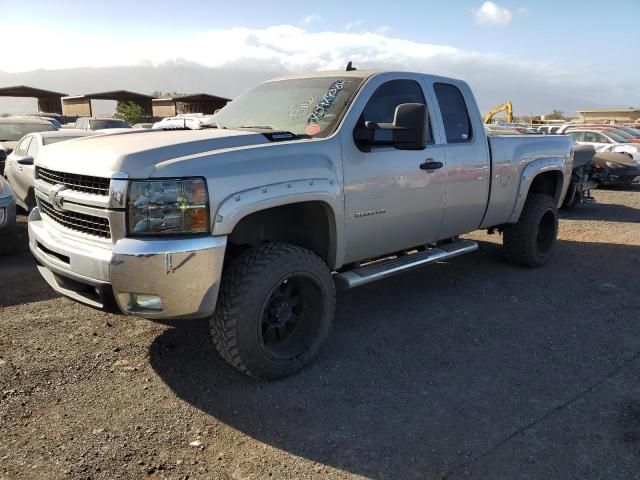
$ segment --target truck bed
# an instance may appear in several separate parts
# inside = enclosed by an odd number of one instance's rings
[[[523,170],[528,165],[537,160],[553,158],[562,158],[566,156],[566,152],[571,150],[573,144],[571,137],[564,135],[549,135],[545,136],[525,135],[492,135],[487,137],[491,159],[491,187],[486,214],[480,227],[485,228],[505,223],[512,214],[514,207],[513,199],[517,197]],[[570,173],[572,165],[568,164],[568,172]]]

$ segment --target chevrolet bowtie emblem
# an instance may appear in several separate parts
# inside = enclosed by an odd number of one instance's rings
[[[68,188],[64,185],[55,185],[51,190],[48,196],[49,202],[55,210],[59,211],[63,211],[63,197],[59,195],[62,191]]]

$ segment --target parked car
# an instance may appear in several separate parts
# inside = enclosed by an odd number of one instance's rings
[[[42,147],[61,141],[84,137],[95,133],[88,130],[75,130],[66,129],[57,131],[28,134],[20,140],[13,152],[8,156],[4,174],[12,188],[17,205],[29,212],[35,206],[34,183],[34,164]]]
[[[169,117],[165,118],[160,121],[153,124],[152,128],[155,129],[167,130],[184,129],[190,129],[194,130],[201,129],[203,124],[210,120],[211,116],[189,116],[185,115],[183,116]]]
[[[18,240],[16,226],[16,204],[10,187],[6,180],[0,176],[0,255],[9,255],[15,253],[18,248]]]
[[[559,133],[566,134],[571,130],[580,129],[588,129],[606,132],[610,132],[620,137],[627,143],[640,143],[640,139],[627,132],[620,129],[616,127],[605,125],[581,125],[577,126],[571,126],[563,127]]]
[[[488,135],[522,135],[522,132],[510,127],[501,126],[494,124],[485,124],[485,130]]]
[[[91,306],[154,319],[209,316],[213,342],[220,354],[241,372],[264,379],[280,378],[299,370],[313,359],[328,335],[334,317],[336,288],[353,288],[401,272],[476,250],[478,243],[457,236],[479,229],[502,232],[505,257],[515,264],[537,268],[551,259],[557,235],[558,211],[571,180],[572,142],[568,136],[511,135],[486,137],[478,104],[464,81],[416,73],[357,70],[299,75],[262,83],[226,105],[200,130],[156,132],[151,130],[89,138],[45,147],[36,166],[35,188],[38,206],[29,216],[30,247],[47,282],[60,293]]]
[[[57,128],[49,122],[40,118],[10,117],[5,118],[0,118],[0,147],[5,151],[7,155],[11,153],[20,139],[25,135],[35,132],[50,131],[58,130]],[[3,175],[5,162],[0,158],[0,175]]]
[[[597,182],[602,185],[615,185],[628,186],[634,183],[640,176],[640,163],[632,159],[626,153],[604,152],[597,152],[594,156],[595,167],[594,176]]]
[[[58,129],[62,128],[62,125],[57,119],[49,117],[40,117],[48,121]]]
[[[120,128],[131,128],[129,124],[124,120],[120,119],[108,118],[90,118],[82,117],[77,119],[73,127],[77,129],[90,130],[96,130]]]
[[[576,144],[581,145],[592,145],[597,152],[608,152],[625,153],[636,162],[640,162],[640,144],[631,143],[611,130],[605,130],[594,128],[582,127],[584,128],[572,128],[567,131],[567,135],[571,136]]]
[[[544,125],[537,128],[538,132],[539,132],[543,134],[556,134],[560,133],[561,126],[555,125]]]

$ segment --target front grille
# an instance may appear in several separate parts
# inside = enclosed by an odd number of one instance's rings
[[[46,182],[53,185],[64,185],[72,190],[99,195],[109,195],[109,189],[110,179],[106,178],[83,175],[52,171],[44,168],[37,167],[37,177]]]
[[[109,219],[70,211],[58,211],[49,203],[40,198],[39,201],[40,211],[57,223],[72,230],[103,238],[111,238]]]

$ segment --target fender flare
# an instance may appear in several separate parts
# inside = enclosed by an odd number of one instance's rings
[[[220,203],[212,220],[212,235],[230,235],[238,223],[248,215],[270,208],[298,203],[318,201],[325,204],[332,214],[334,222],[334,230],[331,236],[331,242],[329,263],[334,266],[340,266],[344,257],[344,236],[343,211],[341,190],[337,181],[326,178],[315,178],[311,179],[301,179],[265,185],[237,192],[227,197]]]
[[[561,175],[561,180],[562,184],[556,199],[556,202],[559,208],[565,196],[570,182],[571,174],[571,164],[566,157],[551,157],[547,158],[538,159],[528,164],[523,170],[520,179],[515,205],[510,217],[506,223],[516,223],[519,219],[532,184],[534,180],[539,174],[558,171]]]

